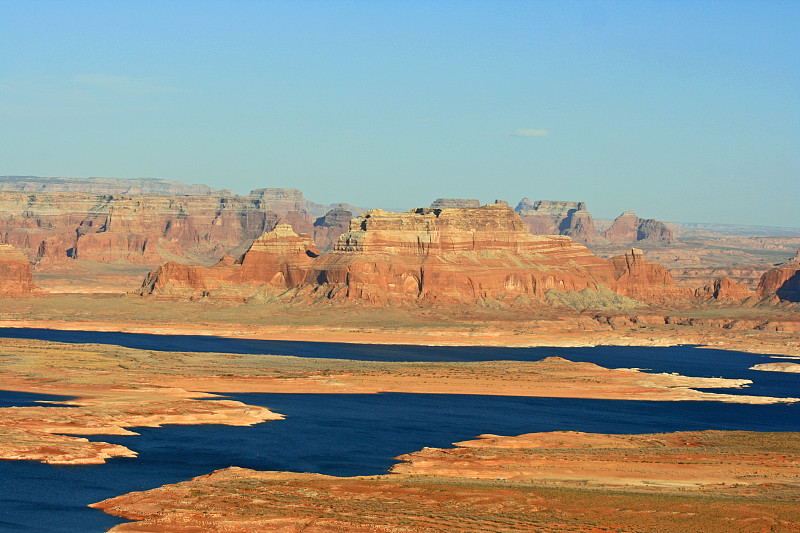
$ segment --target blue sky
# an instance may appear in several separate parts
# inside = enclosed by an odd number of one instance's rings
[[[800,226],[800,1],[467,2],[202,2],[0,1],[0,175],[155,177],[228,188],[242,194],[259,187],[298,187],[310,200],[402,209],[429,204],[436,196],[506,200],[514,204],[520,199],[583,200],[596,217],[611,218],[630,208],[642,216],[674,221]]]

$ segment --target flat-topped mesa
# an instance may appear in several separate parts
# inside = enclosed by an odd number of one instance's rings
[[[222,299],[245,299],[250,296],[261,286],[267,285],[276,290],[281,291],[303,284],[314,260],[319,253],[312,239],[306,234],[297,235],[289,224],[279,224],[276,228],[255,240],[248,250],[237,260],[225,255],[215,266],[207,267],[169,262],[148,274],[139,291],[143,295],[153,294],[168,297],[192,297],[205,296]]]
[[[760,298],[780,301],[795,302],[800,302],[800,249],[797,254],[790,260],[767,271],[761,277],[756,292]]]
[[[405,213],[393,213],[377,209],[368,211],[350,222],[350,230],[341,236],[334,249],[338,252],[370,253],[375,252],[421,255],[450,253],[454,252],[504,250],[517,251],[534,241],[526,230],[519,217],[507,206],[490,204],[482,207],[472,208],[418,208]]]
[[[0,244],[0,297],[17,297],[31,294],[36,287],[34,286],[30,262],[22,253],[11,246],[4,244]]]
[[[331,296],[357,298],[377,302],[388,302],[398,298],[420,298],[430,301],[474,301],[479,298],[512,299],[520,296],[542,298],[550,288],[564,291],[588,289],[598,290],[605,286],[625,294],[648,298],[668,292],[673,279],[663,268],[638,257],[607,260],[596,257],[585,247],[564,236],[534,236],[527,231],[518,215],[506,206],[495,204],[478,208],[460,209],[419,208],[402,214],[373,210],[353,220],[350,231],[341,236],[334,252],[316,259],[310,278],[333,287],[329,292]],[[636,283],[648,283],[654,286],[637,289]]]
[[[445,209],[446,208],[477,208],[481,206],[480,201],[476,199],[465,199],[443,198],[438,198],[431,203],[431,208]]]
[[[293,188],[262,188],[252,190],[249,195],[251,198],[257,198],[266,204],[269,209],[278,213],[283,214],[293,211],[300,211],[306,209],[306,201],[301,191]]]
[[[230,191],[218,191],[206,185],[196,184],[185,184],[179,181],[174,181],[152,178],[139,178],[135,179],[117,178],[75,178],[53,177],[19,176],[0,176],[0,190],[28,192],[74,192],[98,194],[148,194],[183,195],[230,194]]]
[[[600,235],[604,238],[613,241],[624,242],[647,241],[654,242],[671,243],[674,239],[674,235],[672,230],[664,223],[653,219],[641,219],[632,211],[626,211],[614,220],[612,226]]]
[[[567,235],[576,240],[587,242],[594,240],[598,235],[592,218],[587,210],[585,202],[565,201],[547,201],[539,200],[533,203],[527,198],[523,198],[518,204],[515,210],[521,217],[529,231],[535,235]]]

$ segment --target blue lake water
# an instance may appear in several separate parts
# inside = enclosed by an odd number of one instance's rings
[[[800,431],[800,404],[745,405],[710,402],[654,402],[391,393],[374,395],[236,394],[228,397],[250,404],[263,405],[288,418],[251,427],[205,426],[172,426],[137,429],[139,436],[96,436],[91,439],[122,444],[140,453],[136,459],[118,458],[97,466],[55,466],[25,461],[0,461],[0,531],[102,531],[122,521],[84,506],[90,503],[136,490],[144,490],[234,465],[254,469],[316,472],[333,475],[368,475],[384,473],[398,455],[430,446],[443,448],[486,432],[510,435],[539,431],[568,430],[611,433],[635,433],[711,429],[777,431]],[[1,330],[0,337],[14,331],[15,337],[40,338],[63,342],[94,342],[163,350],[262,353],[371,360],[535,360],[552,355],[614,367],[638,367],[703,376],[746,377],[756,382],[747,392],[798,396],[799,375],[748,371],[753,364],[770,360],[766,356],[700,349],[686,346],[666,348],[450,348],[277,342],[219,338],[113,334],[43,330]],[[29,404],[39,397],[0,391],[0,406]]]

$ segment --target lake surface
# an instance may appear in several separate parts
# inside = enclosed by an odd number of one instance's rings
[[[243,428],[211,425],[135,429],[140,436],[96,436],[91,439],[122,444],[140,453],[138,459],[114,458],[105,465],[83,466],[55,466],[25,461],[0,461],[0,531],[103,531],[123,521],[84,506],[90,503],[136,490],[143,490],[179,481],[232,465],[263,470],[302,471],[344,476],[381,474],[395,462],[394,457],[426,446],[441,447],[485,433],[512,435],[540,431],[565,430],[611,433],[639,433],[708,429],[778,431],[800,431],[800,404],[745,405],[710,402],[656,402],[391,393],[374,395],[238,394],[227,396],[249,404],[262,405],[285,415],[286,419]],[[35,338],[65,342],[89,342],[174,351],[281,354],[310,357],[334,357],[367,360],[436,360],[440,361],[511,360],[536,360],[552,355],[614,367],[638,367],[703,376],[745,377],[756,382],[746,393],[769,389],[769,395],[799,395],[800,375],[747,371],[754,364],[771,360],[766,356],[700,349],[684,346],[665,348],[604,347],[592,348],[455,348],[276,342],[217,338],[4,329],[0,336]],[[53,400],[58,398],[0,391],[0,405],[29,405],[37,399]]]

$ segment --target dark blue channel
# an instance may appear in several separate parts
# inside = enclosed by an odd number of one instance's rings
[[[341,476],[381,474],[395,462],[394,457],[426,446],[441,447],[485,433],[512,435],[538,431],[567,430],[612,433],[638,433],[704,429],[778,431],[800,431],[800,405],[767,405],[728,404],[712,402],[656,402],[391,393],[371,395],[237,394],[228,397],[251,404],[263,405],[285,415],[287,419],[244,428],[216,425],[139,428],[139,436],[96,436],[91,438],[122,444],[140,453],[137,459],[118,458],[97,466],[52,466],[26,461],[0,461],[0,531],[103,531],[121,521],[85,506],[89,503],[133,491],[157,487],[230,466],[269,470],[316,472]]]
[[[39,328],[0,328],[0,337],[43,340],[56,342],[105,344],[157,351],[287,355],[298,357],[331,358],[371,361],[446,362],[464,362],[505,360],[520,361],[536,361],[551,356],[559,356],[573,361],[590,362],[609,368],[638,368],[652,372],[676,372],[687,376],[749,379],[754,383],[747,388],[725,390],[726,393],[796,397],[800,396],[800,375],[748,370],[755,364],[776,361],[768,355],[702,348],[690,345],[662,347],[616,346],[575,347],[495,347],[473,346],[457,347],[363,344],[246,339],[196,335],[163,335],[43,329]]]
[[[426,446],[441,447],[485,433],[513,435],[535,431],[570,430],[607,433],[640,433],[706,429],[776,431],[800,431],[800,404],[747,405],[712,402],[653,402],[454,395],[401,394],[355,395],[274,394],[235,394],[228,397],[250,404],[266,406],[288,418],[251,427],[207,425],[136,429],[140,436],[93,436],[88,438],[125,445],[139,453],[138,459],[115,458],[102,466],[55,466],[26,461],[0,461],[0,531],[103,531],[122,521],[85,505],[132,491],[145,490],[231,466],[268,470],[305,471],[336,475],[368,475],[382,473],[395,462],[394,457]],[[773,361],[769,356],[683,346],[656,348],[638,347],[550,348],[438,347],[247,340],[200,336],[179,336],[0,328],[0,337],[28,338],[62,342],[118,345],[151,350],[262,354],[382,361],[439,361],[538,360],[550,356],[595,363],[608,368],[632,367],[697,376],[753,379],[752,387],[724,392],[800,397],[800,375],[747,370],[754,364]],[[62,400],[66,398],[0,392],[0,406],[35,405],[35,400]]]

